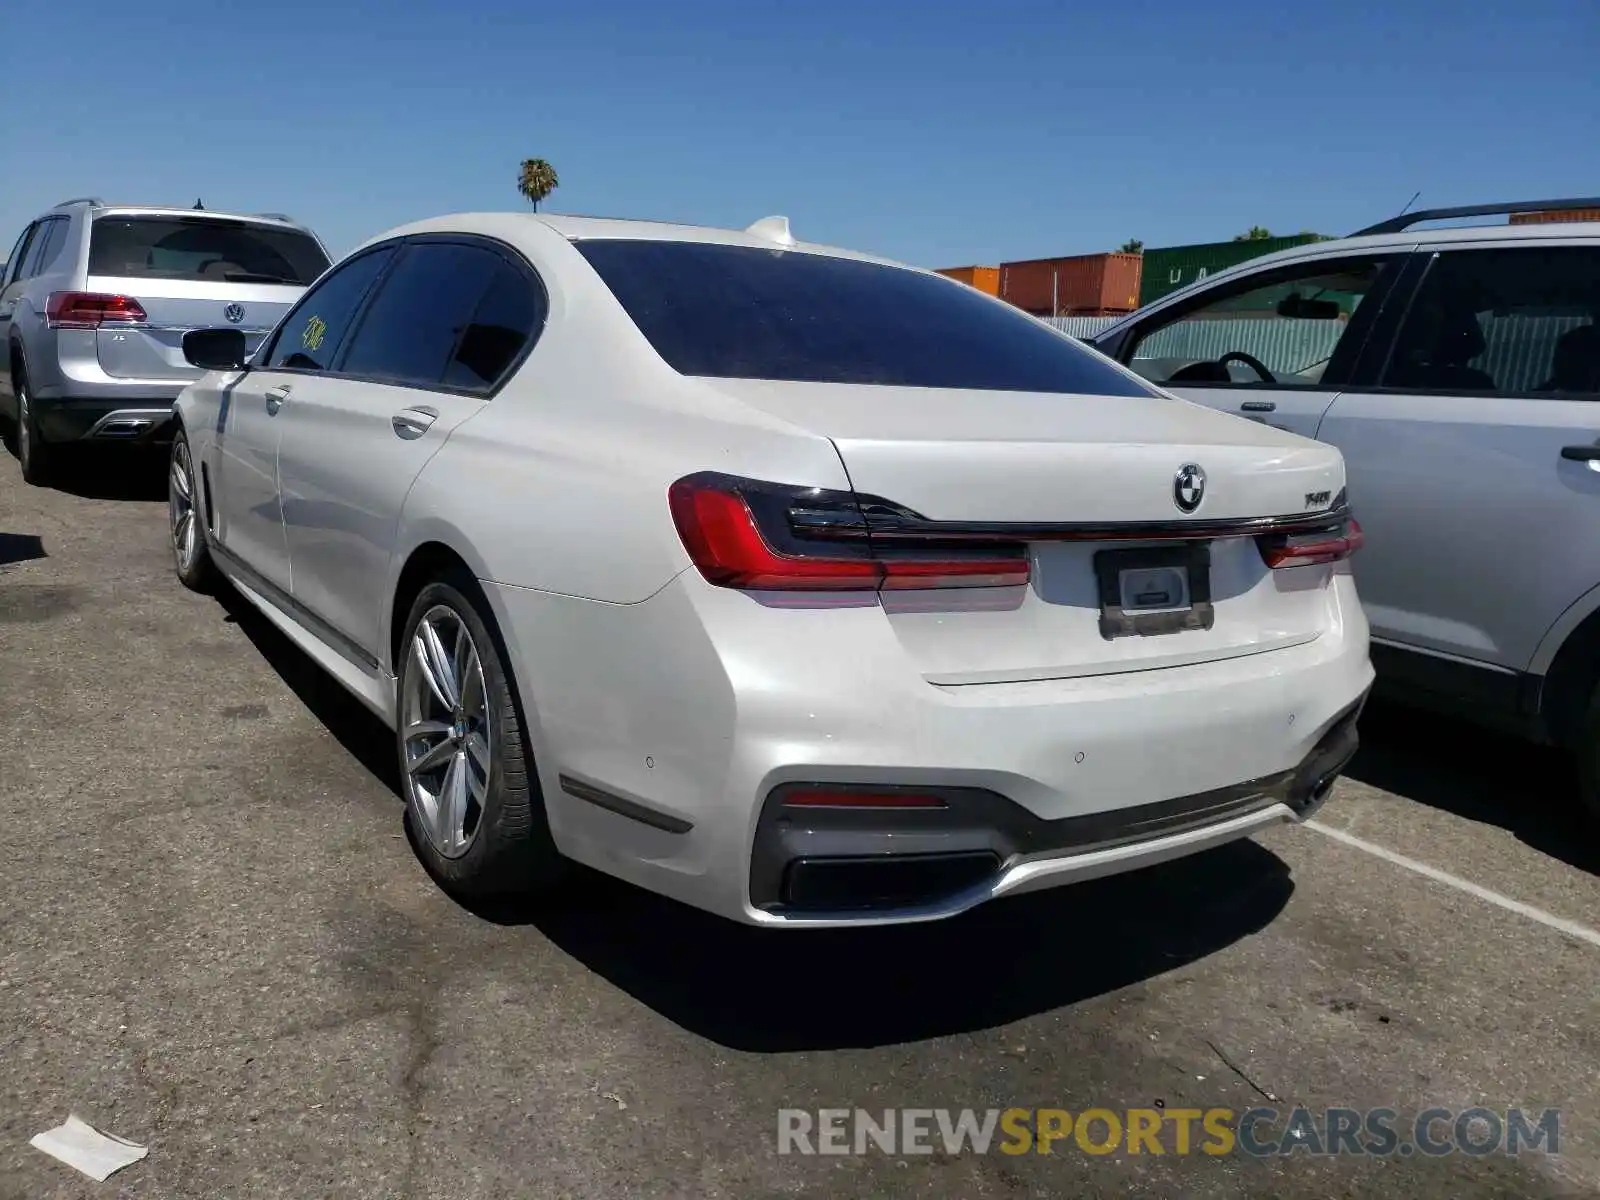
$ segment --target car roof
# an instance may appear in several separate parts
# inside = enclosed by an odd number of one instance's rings
[[[569,241],[627,240],[698,243],[787,250],[862,261],[913,270],[922,270],[898,261],[830,245],[781,239],[758,232],[636,219],[519,212],[471,212],[444,215],[392,229],[363,243],[363,247],[394,238],[425,233],[474,233],[514,242],[538,225]]]
[[[1497,224],[1424,229],[1412,228],[1401,232],[1353,236],[1309,243],[1247,262],[1259,263],[1270,258],[1287,260],[1333,249],[1404,247],[1426,244],[1484,241],[1600,238],[1600,221],[1572,221],[1560,223]]]
[[[305,229],[303,224],[284,214],[235,212],[222,210],[196,209],[191,206],[171,206],[136,204],[112,204],[97,200],[77,200],[56,205],[52,212],[79,207],[88,207],[96,216],[117,215],[142,216],[168,216],[207,219],[211,218],[249,221],[263,224]]]

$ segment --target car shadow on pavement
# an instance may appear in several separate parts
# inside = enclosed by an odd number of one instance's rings
[[[579,867],[570,886],[549,902],[473,903],[471,913],[499,925],[535,927],[572,957],[678,1025],[728,1048],[760,1052],[886,1045],[991,1028],[1111,992],[1200,960],[1264,928],[1282,911],[1294,889],[1287,865],[1253,842],[1240,840],[1205,853],[1131,873],[986,904],[952,919],[906,926],[806,931],[770,930],[741,925]],[[398,797],[399,783],[391,733],[233,589],[222,583],[216,594],[221,607],[307,708],[366,770]]]
[[[1363,713],[1360,726],[1361,748],[1344,772],[1350,779],[1471,820],[1500,826],[1532,848],[1582,870],[1600,874],[1600,839],[1586,825],[1579,797],[1576,772],[1567,756],[1555,749],[1487,731],[1457,719],[1374,699]]]
[[[125,501],[153,501],[166,499],[168,455],[164,448],[120,446],[73,446],[62,458],[54,485],[59,492],[85,499]]]
[[[1199,960],[1265,927],[1282,910],[1294,888],[1285,863],[1259,845],[1244,840],[1193,857],[1132,873],[988,903],[949,920],[894,927],[818,930],[768,930],[739,925],[585,870],[560,900],[539,906],[473,907],[489,921],[537,926],[557,946],[633,997],[689,1031],[731,1049],[764,1053],[879,1046],[989,1029],[1111,992]]]
[[[400,790],[393,734],[379,719],[351,695],[225,581],[216,585],[215,596],[230,622],[236,624],[270,666],[352,757],[398,798]]]
[[[4,567],[40,559],[47,557],[41,538],[37,535],[29,534],[16,534],[0,531],[0,567]]]

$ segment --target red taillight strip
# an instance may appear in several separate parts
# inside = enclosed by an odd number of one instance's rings
[[[1000,587],[1026,585],[1030,577],[1030,562],[1024,557],[975,560],[945,560],[928,561],[905,559],[886,559],[881,562],[884,571],[883,588],[899,590],[938,587]]]
[[[704,578],[715,585],[746,590],[893,590],[1024,586],[1030,581],[1031,564],[1023,544],[1041,541],[1143,541],[1186,542],[1252,537],[1269,567],[1288,567],[1339,561],[1361,548],[1362,534],[1341,491],[1330,508],[1319,512],[1261,517],[1114,523],[935,522],[880,498],[814,488],[792,488],[713,472],[681,478],[669,488],[669,508],[685,548]]]
[[[1163,541],[1208,540],[1311,531],[1335,526],[1349,518],[1347,505],[1312,513],[1236,519],[1228,518],[1184,521],[1071,523],[944,522],[867,511],[864,522],[850,523],[818,518],[800,509],[790,514],[795,530],[813,538],[840,541],[858,541],[869,538],[876,542],[912,544],[923,541],[1009,541],[1013,542],[1158,540]]]
[[[935,795],[914,792],[853,790],[814,787],[796,789],[785,794],[781,802],[787,807],[799,807],[925,809],[942,809],[948,807],[947,802]]]

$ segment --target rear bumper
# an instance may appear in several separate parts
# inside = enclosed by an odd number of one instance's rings
[[[1046,820],[997,793],[978,789],[918,787],[946,804],[942,809],[790,807],[784,803],[793,786],[776,788],[763,807],[751,859],[751,904],[775,916],[836,920],[882,912],[903,916],[943,916],[995,896],[1186,853],[1280,822],[1305,820],[1319,808],[1358,747],[1357,723],[1366,695],[1340,714],[1297,766],[1270,776],[1166,801]]]
[[[1333,579],[1334,624],[1309,643],[1215,662],[1091,677],[958,686],[933,685],[919,675],[877,606],[793,604],[717,589],[687,572],[647,601],[617,605],[486,583],[522,693],[552,832],[561,851],[591,867],[746,923],[791,927],[916,921],[951,915],[987,899],[1157,863],[1306,816],[1355,748],[1354,719],[1372,682],[1367,625],[1348,574]],[[939,827],[886,826],[825,824],[812,813],[780,830],[771,799],[793,784],[907,787],[955,797]],[[823,891],[790,889],[794,861],[881,857],[893,855],[932,854],[917,888],[871,882],[867,903],[838,908]]]
[[[171,440],[175,426],[172,402],[182,387],[175,387],[164,403],[158,399],[121,397],[69,398],[32,398],[38,428],[45,440],[54,443],[80,441],[166,442]]]

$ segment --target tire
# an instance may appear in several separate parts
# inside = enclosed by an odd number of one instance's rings
[[[40,435],[25,372],[15,372],[14,377],[14,393],[18,408],[15,437],[16,453],[24,481],[33,486],[47,487],[56,479],[59,467],[59,451]]]
[[[527,749],[520,709],[506,666],[505,651],[475,581],[461,574],[426,585],[413,603],[405,627],[398,673],[396,739],[402,792],[413,843],[428,870],[446,891],[463,899],[550,892],[565,880],[565,865],[551,837],[539,783]],[[448,685],[440,688],[429,681],[443,679]]]
[[[1592,826],[1600,832],[1600,685],[1591,697],[1574,746],[1577,762],[1580,787],[1580,799]]]
[[[168,475],[169,533],[174,556],[175,571],[180,581],[191,590],[203,593],[210,591],[216,580],[216,569],[209,552],[200,504],[201,489],[185,433],[180,429],[176,434],[171,450]]]

